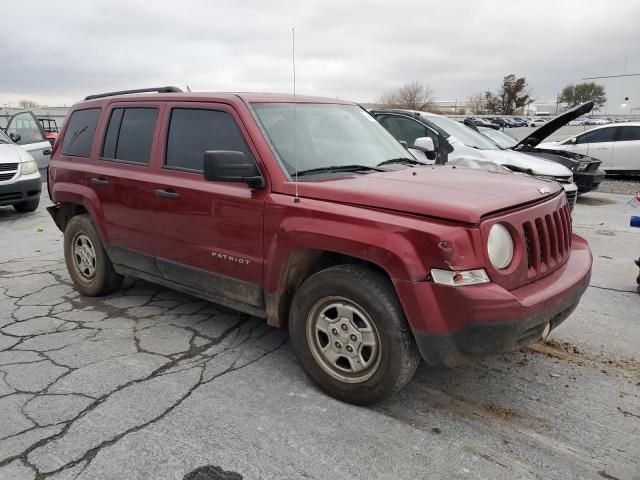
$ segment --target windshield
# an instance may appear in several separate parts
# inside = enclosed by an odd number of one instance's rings
[[[8,136],[0,129],[0,143],[12,143]]]
[[[508,149],[514,147],[518,142],[515,138],[505,133],[496,130],[490,129],[482,130],[481,133],[486,136],[503,149]]]
[[[379,171],[378,165],[385,161],[401,159],[416,161],[408,151],[371,116],[357,105],[326,104],[297,104],[294,112],[293,103],[252,103],[252,107],[289,175],[294,176],[296,168],[296,155],[298,172],[336,167],[336,173],[358,169],[342,169],[338,168],[357,165]],[[408,168],[401,163],[395,163],[393,168]],[[295,117],[295,143],[293,142]]]
[[[435,124],[443,130],[449,135],[454,137],[464,144],[470,147],[482,150],[499,150],[499,147],[488,139],[478,132],[460,123],[441,116],[429,116],[424,118]]]

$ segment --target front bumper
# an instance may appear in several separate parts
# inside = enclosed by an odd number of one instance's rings
[[[597,189],[600,183],[604,180],[605,176],[605,172],[599,169],[594,171],[583,171],[574,173],[574,180],[578,187],[578,193],[586,193],[593,190]]]
[[[32,175],[18,177],[18,180],[13,180],[8,183],[4,183],[0,184],[0,206],[17,204],[26,201],[33,200],[40,197],[42,185],[41,175],[37,173]]]
[[[426,282],[413,282],[394,279],[394,282],[423,358],[431,365],[455,366],[486,355],[504,352],[523,347],[540,339],[547,324],[553,329],[566,319],[576,307],[590,280],[592,257],[586,241],[574,234],[571,254],[564,265],[545,277],[512,291],[508,291],[493,283],[460,287],[453,287]]]

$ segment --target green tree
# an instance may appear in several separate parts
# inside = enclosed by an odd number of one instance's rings
[[[607,100],[604,87],[594,82],[583,82],[585,83],[573,84],[564,87],[560,95],[559,101],[568,104],[569,108],[586,102],[593,101],[594,103],[594,109],[597,110],[605,104]]]
[[[504,77],[502,84],[495,94],[487,90],[484,95],[485,99],[485,107],[488,112],[503,115],[512,115],[527,105],[531,104],[534,100],[530,95],[529,88],[524,77],[517,78],[513,73]]]

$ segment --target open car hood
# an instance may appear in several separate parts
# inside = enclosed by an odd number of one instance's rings
[[[594,105],[594,102],[587,102],[569,110],[545,123],[533,131],[531,134],[524,138],[512,148],[516,149],[520,147],[535,147],[546,138],[571,121],[591,111]]]

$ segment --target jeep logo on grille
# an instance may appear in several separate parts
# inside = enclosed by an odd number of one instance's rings
[[[539,187],[538,190],[540,194],[546,194],[550,193],[550,192],[549,188],[545,187]]]

